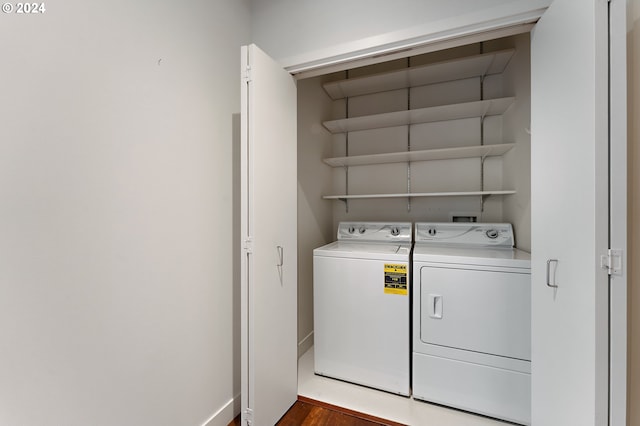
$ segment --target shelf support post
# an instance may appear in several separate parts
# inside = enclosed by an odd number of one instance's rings
[[[345,195],[349,195],[349,168],[347,164],[345,167]],[[348,157],[349,155],[349,134],[348,130],[345,134],[345,156]],[[350,114],[349,113],[349,97],[345,97],[345,116],[348,120]],[[349,211],[349,203],[347,198],[343,199],[345,206],[345,211],[348,215]],[[349,72],[348,68],[345,72],[345,76],[348,81],[349,78]]]
[[[411,163],[409,160],[407,163],[407,193],[411,195]],[[411,152],[411,122],[407,126],[407,152]],[[410,111],[411,109],[411,89],[410,85],[407,89],[407,110]],[[411,212],[411,198],[409,195],[407,198],[407,212]],[[410,69],[411,65],[411,57],[407,57],[407,69]]]

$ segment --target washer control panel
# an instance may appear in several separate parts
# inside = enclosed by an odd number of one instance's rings
[[[341,222],[338,227],[337,240],[354,240],[376,242],[385,242],[389,241],[400,242],[412,242],[412,224],[408,222],[390,223],[392,222]]]
[[[416,235],[415,239],[416,243],[451,246],[468,246],[513,248],[515,243],[512,225],[508,223],[436,223],[418,222],[416,225]]]

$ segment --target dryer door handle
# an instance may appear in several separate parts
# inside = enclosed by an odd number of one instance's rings
[[[279,262],[276,266],[281,267],[283,266],[284,262],[284,250],[282,246],[278,245],[279,246],[276,246],[278,254]]]
[[[555,264],[555,268],[557,268],[558,263],[558,259],[548,259],[546,265],[546,283],[548,287],[554,288],[558,288],[558,286],[556,282],[555,281],[555,270],[554,268],[553,279],[553,284],[551,281],[551,264],[553,263]]]
[[[278,273],[281,286],[283,286],[283,276],[284,254],[284,250],[283,246],[278,245],[276,247],[278,255],[278,262],[276,266]]]
[[[428,297],[429,317],[436,319],[442,319],[443,307],[443,299],[441,295],[429,294]]]

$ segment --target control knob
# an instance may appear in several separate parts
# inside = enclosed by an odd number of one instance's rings
[[[499,234],[497,230],[495,229],[490,229],[486,231],[486,236],[491,239],[495,239],[497,238]]]

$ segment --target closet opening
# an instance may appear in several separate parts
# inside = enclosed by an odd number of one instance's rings
[[[335,240],[338,223],[345,221],[442,222],[477,222],[512,223],[515,234],[516,248],[531,251],[530,36],[526,33],[517,34],[298,80],[298,317],[299,395],[366,412],[359,392],[375,401],[371,389],[313,376],[313,250]],[[423,402],[410,402],[419,408],[437,409]],[[389,403],[395,409],[407,406],[405,402]],[[389,418],[372,406],[371,414]]]

